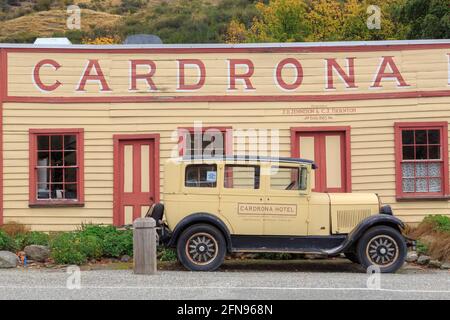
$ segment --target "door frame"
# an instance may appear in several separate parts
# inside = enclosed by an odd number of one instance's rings
[[[113,204],[113,225],[118,226],[120,221],[120,208],[119,206],[121,201],[120,186],[120,142],[130,140],[153,140],[154,146],[154,153],[153,157],[154,165],[153,175],[154,187],[154,202],[157,203],[160,199],[160,134],[115,134],[113,137]]]
[[[299,157],[300,152],[299,149],[299,145],[297,137],[299,133],[339,132],[341,132],[344,134],[344,138],[345,144],[341,146],[341,150],[345,148],[344,156],[345,172],[344,174],[345,178],[345,183],[343,184],[345,192],[352,192],[351,173],[351,144],[350,140],[351,134],[351,126],[318,126],[314,127],[290,127],[291,135],[291,157]]]

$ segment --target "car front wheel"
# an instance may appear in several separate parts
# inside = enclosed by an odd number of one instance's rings
[[[226,245],[225,240],[221,232],[216,228],[210,225],[204,224],[199,224],[188,227],[180,236],[177,243],[177,252],[180,262],[188,269],[192,271],[214,271],[223,263],[226,252]]]
[[[371,266],[375,266],[378,267],[381,273],[393,273],[403,266],[405,259],[407,250],[405,240],[399,231],[393,228],[386,226],[375,226],[367,231],[360,239],[357,246],[357,251],[358,259],[363,268],[367,269]]]

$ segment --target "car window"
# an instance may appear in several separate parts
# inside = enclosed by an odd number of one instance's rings
[[[225,165],[225,173],[224,186],[225,188],[244,189],[260,189],[260,166],[242,165]]]
[[[201,187],[212,188],[216,187],[217,183],[217,166],[215,165],[197,164],[199,165],[189,165],[186,167],[185,178],[185,187]]]
[[[300,176],[300,183],[299,190],[306,190],[307,188],[308,171],[306,167],[302,167],[301,169]]]
[[[270,181],[270,186],[272,190],[307,190],[307,181],[308,173],[306,167],[277,167],[273,166],[272,169]]]
[[[299,175],[299,169],[301,168],[295,167],[272,167],[272,169],[270,181],[270,185],[271,189],[276,190],[300,190]]]

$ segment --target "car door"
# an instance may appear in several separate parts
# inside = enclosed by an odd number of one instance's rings
[[[224,175],[223,183],[221,187],[219,204],[220,208],[220,212],[228,221],[232,227],[232,231],[234,235],[263,235],[264,199],[264,186],[261,182],[261,169],[260,165],[253,165],[243,162],[232,164],[224,164],[221,171]]]
[[[265,203],[268,211],[264,217],[264,235],[271,236],[305,236],[308,232],[308,226],[307,222],[309,210],[309,201],[307,187],[305,180],[307,176],[307,168],[297,165],[272,165],[270,174],[267,180]]]

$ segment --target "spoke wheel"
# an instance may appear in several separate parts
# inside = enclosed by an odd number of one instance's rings
[[[375,265],[386,267],[390,266],[397,261],[399,253],[399,249],[397,243],[391,236],[385,235],[378,235],[370,239],[366,248],[366,255],[368,259]]]
[[[210,263],[217,257],[218,253],[218,244],[215,238],[208,233],[200,232],[201,233],[196,233],[191,236],[186,243],[185,249],[187,258],[189,259],[191,263],[198,265],[206,265]]]

